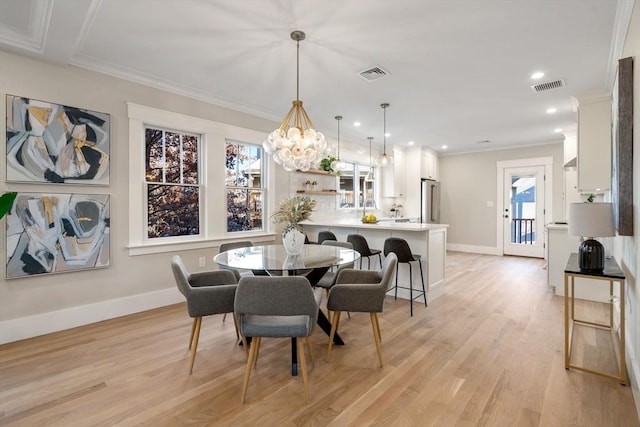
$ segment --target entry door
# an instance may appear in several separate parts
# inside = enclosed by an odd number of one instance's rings
[[[504,240],[503,251],[505,255],[513,255],[544,258],[544,237],[545,191],[544,166],[536,166],[534,167],[512,168],[504,168],[504,190],[503,223],[504,229],[503,236]]]

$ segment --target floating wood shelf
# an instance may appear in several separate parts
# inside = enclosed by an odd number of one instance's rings
[[[300,173],[304,173],[322,175],[327,175],[334,176],[337,174],[334,172],[330,172],[322,170],[310,169],[311,170],[304,171],[300,170],[296,170],[296,172]]]
[[[312,191],[302,190],[298,190],[297,193],[300,194],[322,195],[338,195],[338,192],[336,191]]]

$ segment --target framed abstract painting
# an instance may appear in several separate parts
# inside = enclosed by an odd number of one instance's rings
[[[69,194],[55,193],[51,194],[19,192],[10,211],[6,217],[6,278],[29,277],[57,273],[109,267],[110,262],[110,195]]]
[[[633,212],[633,99],[634,92],[633,83],[633,57],[629,57],[619,60],[617,77],[614,87],[614,92],[612,136],[612,190],[611,194],[614,212],[614,218],[615,228],[620,236],[630,236],[634,235]]]
[[[110,118],[108,114],[11,95],[6,95],[6,102],[6,178],[8,182],[109,185],[110,133]]]

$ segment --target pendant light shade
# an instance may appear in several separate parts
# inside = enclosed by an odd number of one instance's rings
[[[383,110],[383,153],[377,158],[376,163],[378,166],[383,167],[390,165],[393,161],[393,156],[386,154],[386,135],[387,137],[386,128],[386,109],[391,105],[388,103],[381,103],[381,107]]]
[[[315,130],[311,121],[303,107],[303,103],[299,98],[299,42],[307,37],[303,31],[292,31],[291,38],[297,42],[296,95],[296,100],[278,128],[271,133],[263,143],[264,150],[272,156],[275,162],[282,165],[285,170],[290,171],[297,169],[306,171],[312,168],[317,168],[321,160],[327,153],[327,145],[323,134]]]
[[[335,116],[335,120],[336,120],[338,125],[337,142],[338,143],[337,148],[337,158],[331,164],[331,169],[335,171],[346,171],[350,166],[340,160],[340,122],[344,117],[337,115],[339,116]]]
[[[369,143],[369,152],[370,156],[369,160],[370,168],[368,174],[366,175],[364,180],[367,182],[373,182],[374,180],[373,170],[372,153],[372,143],[373,137],[368,137]]]

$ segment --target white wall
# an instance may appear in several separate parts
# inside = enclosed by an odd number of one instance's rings
[[[441,222],[450,225],[448,232],[448,244],[474,248],[481,252],[493,253],[497,250],[496,225],[500,207],[496,204],[497,162],[511,160],[553,156],[553,184],[552,193],[553,217],[547,221],[561,220],[564,216],[563,207],[563,146],[560,140],[556,143],[532,146],[515,149],[501,150],[441,156],[439,160],[441,191]],[[486,202],[491,202],[494,206],[488,206]]]
[[[640,286],[638,279],[640,272],[640,2],[636,1],[621,58],[634,56],[634,74],[633,83],[634,87],[633,150],[633,190],[634,235],[627,237],[621,236],[613,239],[613,255],[626,273],[626,330],[627,364],[636,404],[637,411],[640,417]],[[617,102],[617,94],[614,94],[614,102]],[[616,63],[620,58],[615,58]]]
[[[171,253],[130,257],[127,252],[129,207],[128,202],[128,122],[126,101],[256,130],[266,134],[276,127],[277,123],[93,72],[77,68],[54,65],[0,51],[0,117],[6,117],[5,95],[10,94],[103,112],[111,114],[111,156],[110,187],[17,184],[5,182],[5,151],[0,156],[0,191],[107,193],[111,195],[111,266],[106,269],[6,280],[5,273],[6,249],[2,243],[0,269],[0,342],[5,342],[72,326],[180,301],[181,297],[175,290],[175,284],[170,268]],[[208,249],[181,252],[189,269],[198,269],[198,257],[205,255],[208,269],[213,268],[212,258],[217,252],[217,244]],[[287,173],[278,168],[276,180],[288,179]],[[5,225],[4,220],[0,222],[0,241],[4,243]],[[5,135],[6,125],[4,118],[0,123],[0,132]],[[276,201],[287,196],[288,188],[276,196]]]

